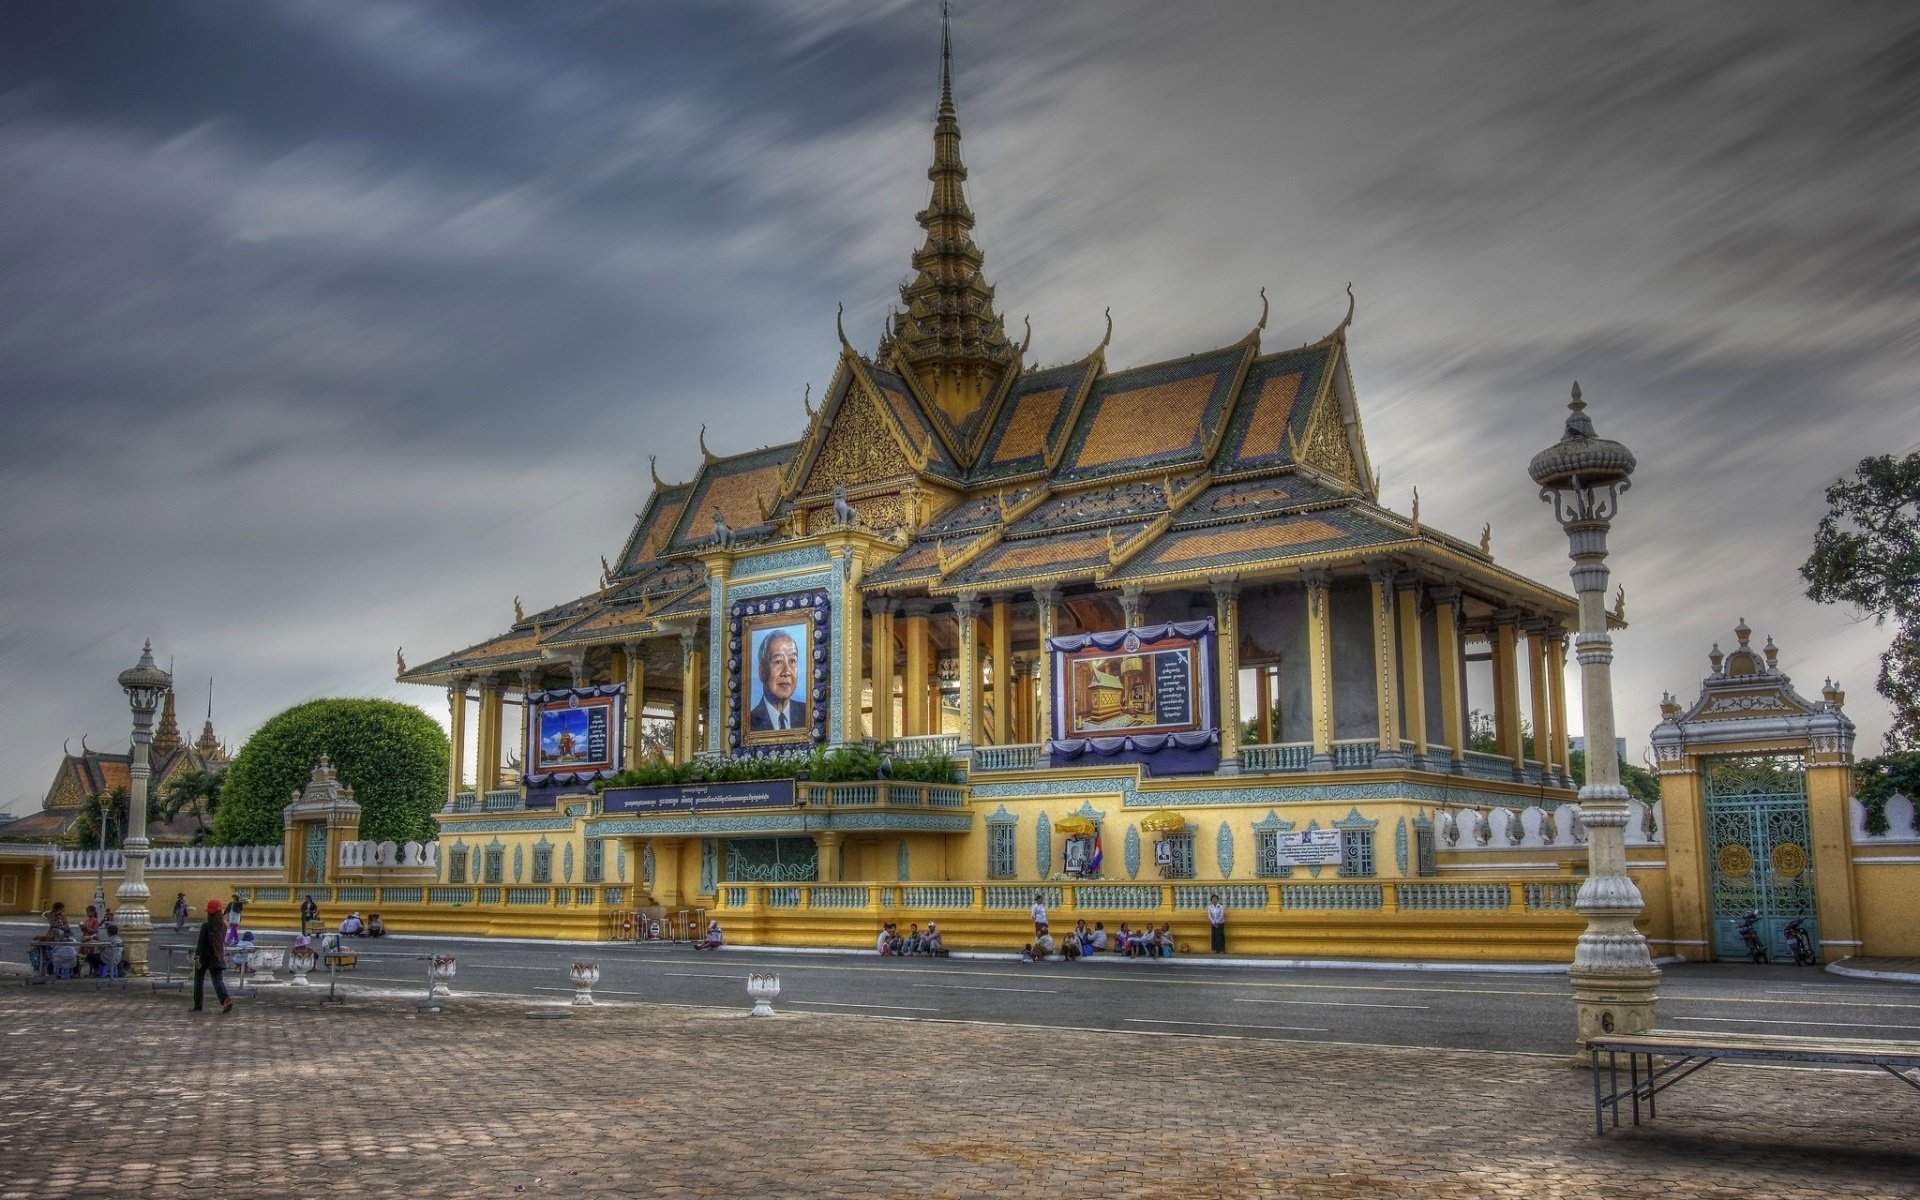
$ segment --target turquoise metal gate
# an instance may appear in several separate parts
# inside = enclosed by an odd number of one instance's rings
[[[1744,960],[1748,954],[1739,932],[1740,920],[1750,911],[1759,913],[1757,929],[1774,961],[1794,961],[1782,930],[1795,919],[1803,920],[1814,945],[1818,945],[1804,761],[1795,755],[1708,758],[1704,768],[1704,814],[1712,892],[1711,934],[1714,957],[1726,961]]]

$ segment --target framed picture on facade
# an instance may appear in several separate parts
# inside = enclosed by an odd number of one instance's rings
[[[554,784],[574,785],[609,776],[618,770],[624,731],[624,684],[595,687],[558,689],[531,693],[525,698],[529,707],[526,781],[531,786]]]
[[[827,599],[823,592],[736,603],[729,638],[729,736],[735,751],[812,745],[824,738],[827,716],[829,671]]]
[[[1047,751],[1056,765],[1090,754],[1120,761],[1140,761],[1153,773],[1177,773],[1209,770],[1218,761],[1220,739],[1213,670],[1217,632],[1212,618],[1200,620],[1052,637],[1047,644],[1053,659],[1053,728]]]

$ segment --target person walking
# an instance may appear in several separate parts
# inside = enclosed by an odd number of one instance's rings
[[[224,971],[227,927],[220,903],[217,899],[210,899],[206,906],[207,915],[201,927],[196,947],[194,962],[193,1011],[203,1011],[204,986],[207,976],[211,976],[216,997],[220,1000],[223,1014],[231,1011],[233,1003],[224,982]]]
[[[1211,951],[1216,954],[1224,953],[1226,948],[1225,933],[1226,912],[1218,894],[1210,894],[1207,912],[1211,933]]]
[[[184,931],[184,927],[190,915],[190,907],[187,903],[183,892],[178,892],[173,909],[173,914],[175,922],[175,930],[177,934]]]
[[[227,930],[226,945],[237,946],[240,940],[241,927],[245,902],[236,889],[226,907],[225,920]]]
[[[1048,924],[1048,911],[1042,894],[1036,892],[1030,911],[1030,915],[1034,924],[1036,935],[1044,932]]]

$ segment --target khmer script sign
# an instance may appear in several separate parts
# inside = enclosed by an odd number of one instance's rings
[[[1310,829],[1296,832],[1287,832],[1281,835],[1278,848],[1279,863],[1290,866],[1317,866],[1338,864],[1342,858],[1339,831],[1335,829]]]

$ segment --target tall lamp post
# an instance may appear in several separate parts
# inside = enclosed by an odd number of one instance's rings
[[[1598,437],[1575,382],[1563,439],[1532,457],[1528,472],[1569,537],[1572,581],[1580,604],[1575,649],[1580,664],[1586,746],[1586,782],[1578,793],[1581,819],[1588,831],[1588,872],[1574,903],[1587,920],[1569,974],[1578,1010],[1576,1062],[1586,1063],[1588,1040],[1605,1034],[1638,1032],[1654,1027],[1659,973],[1633,920],[1643,911],[1643,898],[1626,869],[1625,839],[1629,794],[1619,782],[1610,665],[1613,657],[1604,604],[1608,581],[1606,536],[1636,464],[1633,454],[1620,443]]]
[[[148,640],[138,663],[119,675],[118,682],[128,696],[133,714],[133,761],[131,765],[129,807],[124,848],[125,875],[116,893],[117,919],[126,951],[128,973],[138,976],[148,975],[148,949],[151,926],[147,903],[150,893],[143,876],[148,850],[146,821],[149,775],[149,756],[154,714],[171,683],[170,675],[156,666]]]

